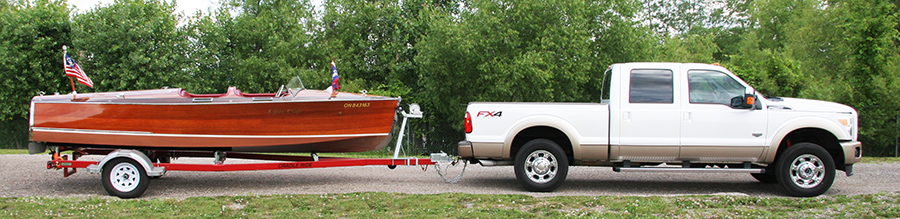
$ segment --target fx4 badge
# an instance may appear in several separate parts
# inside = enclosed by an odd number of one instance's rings
[[[476,118],[498,118],[502,116],[502,111],[479,111],[476,116]]]

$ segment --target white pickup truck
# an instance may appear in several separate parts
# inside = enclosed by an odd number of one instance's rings
[[[486,166],[513,165],[517,178],[528,191],[554,191],[565,180],[569,165],[610,166],[617,172],[635,171],[714,172],[749,173],[762,183],[780,183],[790,195],[807,197],[823,194],[832,186],[836,170],[842,170],[850,177],[853,173],[852,165],[860,161],[862,154],[861,143],[857,141],[858,112],[849,106],[823,101],[789,98],[764,97],[730,71],[718,65],[677,63],[626,63],[612,65],[604,72],[600,103],[505,103],[475,102],[468,105],[465,122],[466,140],[459,143],[458,147],[461,157]]]

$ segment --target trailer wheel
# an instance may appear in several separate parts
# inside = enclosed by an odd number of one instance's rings
[[[549,192],[554,190],[560,186],[567,176],[568,164],[568,160],[565,153],[555,142],[545,139],[536,139],[528,142],[520,149],[515,158],[515,169],[516,177],[520,182],[528,191],[539,192]]]
[[[139,196],[147,189],[149,178],[142,166],[132,159],[124,158],[117,158],[105,163],[102,174],[102,182],[105,189],[110,195],[116,196],[122,198],[134,198]]]
[[[809,197],[821,195],[829,189],[834,181],[835,173],[835,166],[832,158],[824,148],[812,143],[799,143],[786,149],[777,161],[776,170],[776,179],[787,191],[790,195],[802,197]]]

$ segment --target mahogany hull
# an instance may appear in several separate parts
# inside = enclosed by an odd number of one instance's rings
[[[32,100],[31,119],[32,141],[59,144],[71,144],[113,147],[217,149],[228,148],[235,151],[284,152],[353,152],[377,150],[384,147],[390,139],[390,133],[399,99],[343,93],[332,97],[330,92],[310,91],[296,97],[287,98],[259,95],[226,94],[212,98],[191,96],[180,89],[164,89],[147,91],[80,94],[73,100],[73,95],[39,96]]]

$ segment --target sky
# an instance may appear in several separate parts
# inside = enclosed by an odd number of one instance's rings
[[[219,4],[218,5],[219,0],[174,0],[176,3],[176,13],[185,12],[184,15],[190,15],[194,14],[197,10],[201,10],[205,14],[212,10],[218,8]],[[86,11],[94,8],[100,5],[106,5],[110,4],[114,2],[114,0],[68,0],[69,4],[74,6],[80,12]]]

